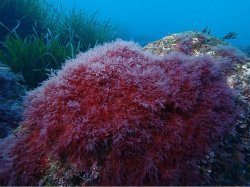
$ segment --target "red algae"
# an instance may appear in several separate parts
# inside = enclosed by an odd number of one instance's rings
[[[237,111],[234,101],[236,95],[226,82],[225,71],[226,65],[231,66],[226,59],[216,59],[206,55],[194,57],[175,52],[161,57],[146,52],[132,42],[116,41],[116,42],[97,47],[85,53],[79,54],[75,59],[69,60],[63,68],[38,88],[30,92],[26,101],[25,119],[22,128],[19,133],[19,140],[8,151],[12,162],[3,171],[5,178],[0,177],[1,185],[196,185],[201,183],[198,173],[198,164],[209,152],[217,140],[232,130],[237,118]]]

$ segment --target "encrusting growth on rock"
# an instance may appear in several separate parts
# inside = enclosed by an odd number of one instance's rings
[[[233,128],[238,115],[234,99],[236,95],[232,89],[227,85],[225,75],[231,64],[226,58],[218,60],[206,55],[194,57],[175,52],[161,57],[145,52],[138,46],[131,42],[117,41],[112,43],[97,47],[85,53],[80,54],[74,59],[68,61],[62,69],[53,75],[38,88],[30,92],[26,101],[25,119],[21,131],[17,134],[18,139],[12,148],[4,150],[9,152],[11,164],[0,171],[0,180],[2,185],[117,185],[185,185],[200,184],[198,173],[198,163],[203,159],[213,146],[216,141]],[[57,175],[52,175],[54,168],[58,168]],[[6,160],[1,158],[0,165]]]
[[[236,128],[231,133],[227,134],[224,138],[217,141],[216,149],[211,150],[210,152],[202,162],[199,167],[200,169],[199,173],[203,176],[202,185],[250,185],[250,169],[248,165],[250,156],[250,151],[249,147],[250,141],[250,68],[250,62],[249,55],[248,56],[244,53],[236,48],[233,47],[224,41],[218,39],[211,35],[207,34],[207,26],[203,32],[188,32],[173,34],[165,37],[157,41],[147,44],[143,49],[162,56],[175,51],[188,55],[193,56],[208,55],[219,60],[221,58],[226,59],[231,62],[232,66],[230,71],[226,71],[227,82],[229,86],[238,92],[237,104],[242,110],[242,115],[235,125]],[[247,49],[247,48],[243,51],[249,54]]]

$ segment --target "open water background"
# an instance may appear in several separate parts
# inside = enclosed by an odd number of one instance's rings
[[[109,20],[119,31],[124,39],[133,40],[142,44],[144,44],[161,38],[168,34],[182,32],[192,30],[201,30],[208,26],[212,34],[218,37],[222,37],[229,32],[235,32],[239,34],[237,38],[229,41],[234,45],[246,46],[250,45],[250,0],[50,0],[52,4],[56,4],[64,9],[71,7],[81,10],[85,10],[91,14],[98,12],[97,17],[101,20]]]

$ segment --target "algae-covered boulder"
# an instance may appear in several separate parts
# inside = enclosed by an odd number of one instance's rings
[[[180,52],[187,55],[194,56],[205,55],[209,55],[216,58],[226,58],[232,62],[235,66],[235,70],[228,77],[229,85],[243,94],[249,102],[250,100],[250,58],[244,53],[240,50],[226,43],[226,42],[215,37],[202,32],[198,32],[190,31],[191,32],[186,32],[175,34],[170,35],[163,38],[157,41],[152,42],[148,44],[144,47],[144,50],[149,51],[160,56],[163,56],[171,52],[175,51]],[[245,51],[247,52],[247,48]]]
[[[6,166],[0,172],[0,184],[5,185],[196,185],[201,184],[201,179],[199,175],[199,163],[210,151],[219,138],[231,131],[238,117],[239,112],[235,104],[235,93],[227,84],[225,80],[226,71],[232,64],[226,59],[217,60],[206,55],[195,57],[175,52],[164,57],[160,57],[146,52],[139,46],[131,42],[117,41],[116,42],[97,47],[85,53],[81,53],[74,59],[67,61],[63,68],[40,86],[28,94],[22,127],[18,134],[18,140],[15,144],[5,155],[9,155],[11,164],[6,165],[6,159],[0,159],[0,166]]]
[[[224,41],[213,36],[202,32],[187,32],[169,35],[157,41],[147,44],[144,48],[144,50],[149,51],[160,56],[163,56],[174,51],[177,51],[192,56],[209,55],[217,59],[224,58],[228,59],[233,65],[232,70],[227,76],[227,81],[230,87],[234,88],[239,93],[238,101],[238,105],[242,110],[242,117],[235,126],[235,130],[224,138],[218,141],[218,145],[207,157],[200,165],[200,172],[203,173],[204,179],[204,184],[209,185],[249,185],[250,173],[250,169],[249,165],[250,161],[250,85],[250,70],[249,47],[244,49],[244,53],[238,49],[230,45]]]
[[[22,109],[21,105],[22,101],[22,96],[24,93],[24,89],[19,82],[22,79],[10,71],[8,67],[0,63],[0,138],[4,138],[5,137],[14,129],[18,126],[21,119],[21,113]]]

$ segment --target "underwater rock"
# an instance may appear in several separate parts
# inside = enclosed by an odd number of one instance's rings
[[[249,48],[245,48],[243,50],[246,54],[236,48],[230,46],[223,41],[203,32],[185,32],[183,33],[173,34],[165,37],[157,41],[150,43],[144,47],[144,50],[149,51],[160,56],[163,56],[174,51],[177,51],[191,56],[208,55],[218,59],[222,57],[227,59],[234,64],[234,69],[227,76],[227,81],[230,87],[231,87],[238,91],[239,95],[238,100],[238,104],[244,111],[242,117],[237,123],[234,131],[218,142],[218,147],[208,154],[206,160],[204,160],[200,166],[200,171],[204,176],[203,183],[206,185],[250,185],[250,169],[249,165],[250,161],[250,147],[249,149],[250,141],[250,61]]]
[[[236,106],[234,90],[227,85],[225,78],[232,65],[230,60],[224,58],[216,59],[207,55],[199,56],[190,56],[176,52],[168,54],[163,57],[146,52],[140,47],[131,42],[118,41],[97,47],[85,53],[81,53],[74,59],[67,61],[63,68],[36,89],[30,92],[26,100],[25,117],[22,127],[15,135],[13,143],[1,153],[0,162],[0,185],[181,185],[197,185],[202,183],[199,174],[199,164],[211,150],[217,141],[232,130],[238,118],[239,111]],[[8,138],[2,145],[8,144]]]
[[[10,71],[8,67],[0,63],[0,138],[4,138],[5,137],[9,134],[16,128],[18,127],[20,120],[21,122],[22,102],[22,97],[24,94],[24,89],[19,83],[20,79],[21,78],[16,75]]]
[[[196,32],[190,31],[188,32],[173,34],[165,37],[157,41],[152,42],[148,44],[144,47],[144,50],[149,51],[160,56],[163,56],[171,52],[179,52],[188,55],[192,56],[207,55],[217,58],[223,57],[224,58],[228,58],[236,67],[236,71],[233,71],[233,75],[229,75],[228,79],[233,81],[229,84],[236,89],[236,86],[241,87],[237,84],[244,84],[243,88],[237,89],[238,90],[242,89],[243,90],[248,89],[247,93],[250,93],[249,82],[248,82],[250,75],[250,58],[244,53],[236,48],[229,45],[223,41],[211,35],[206,34],[202,32]],[[230,78],[230,76],[234,76],[238,75],[237,79],[233,78]]]
[[[183,53],[187,55],[194,55],[196,56],[200,54],[210,54],[215,51],[214,48],[215,47],[222,44],[226,44],[224,42],[210,35],[208,35],[202,32],[196,32],[190,31],[188,32],[180,33],[169,35],[157,41],[152,42],[148,44],[144,47],[145,50],[150,51],[155,54],[162,56],[171,52],[176,51]]]
[[[157,41],[152,42],[145,46],[143,50],[149,51],[160,56],[163,56],[169,53],[174,52],[179,52],[188,55],[192,56],[207,55],[214,57],[218,59],[222,57],[222,58],[226,58],[231,61],[234,66],[232,71],[228,74],[227,79],[229,85],[233,88],[240,92],[241,96],[244,97],[245,102],[250,102],[250,57],[248,56],[240,50],[211,35],[201,32],[188,31],[188,32],[173,34],[165,37]],[[247,49],[243,50],[247,52]]]

